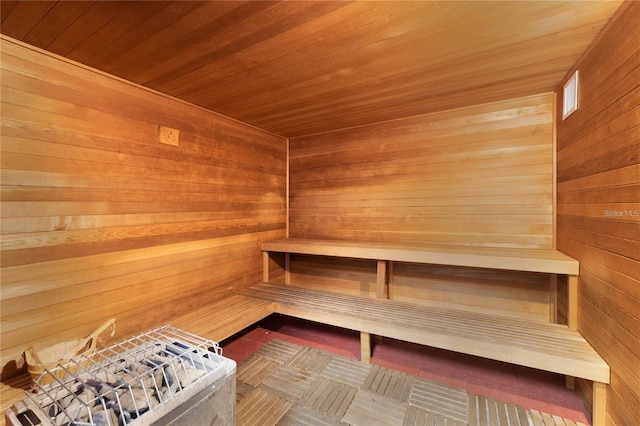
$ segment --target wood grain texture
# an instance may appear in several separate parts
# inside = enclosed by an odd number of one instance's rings
[[[312,288],[336,291],[340,293],[407,301],[432,306],[446,306],[548,322],[556,322],[556,285],[552,286],[557,275],[578,274],[578,262],[556,250],[473,247],[421,246],[380,243],[287,238],[262,242],[261,247],[266,254],[291,253],[295,255],[291,270],[294,282]],[[575,316],[577,301],[573,297],[565,310]],[[387,278],[386,263],[396,270]],[[575,330],[575,321],[569,323]]]
[[[503,247],[553,249],[553,227],[552,102],[549,94],[449,111],[290,140],[290,237],[390,242],[411,244]]]
[[[558,248],[579,260],[581,269],[578,288],[578,329],[611,367],[611,385],[606,388],[607,411],[606,425],[640,424],[640,319],[638,315],[640,302],[640,118],[639,86],[640,60],[640,3],[628,2],[602,35],[575,66],[580,72],[579,108],[576,112],[557,126],[558,160]],[[557,88],[560,94],[564,80]]]
[[[243,295],[274,302],[276,312],[359,331],[506,362],[602,382],[609,383],[609,368],[579,333],[561,325],[502,317],[460,310],[425,307],[410,303],[372,298],[365,298],[278,284],[263,283],[241,290]]]
[[[473,312],[482,312],[549,323],[550,300],[549,277],[543,274],[530,274],[507,271],[486,270],[470,268],[434,266],[395,263],[393,279],[388,287],[388,298],[415,304],[463,309]],[[306,288],[364,297],[376,297],[376,269],[375,262],[370,261],[302,256],[292,256],[291,283]],[[282,282],[284,280],[272,277],[272,282]]]
[[[542,2],[431,2],[397,1],[356,2],[280,1],[117,1],[80,2],[60,1],[2,1],[2,33],[116,75],[288,137],[293,137],[551,91],[621,4],[621,0],[581,2],[546,1]]]
[[[326,256],[378,260],[386,260],[399,262],[456,266],[519,271],[577,275],[580,266],[577,261],[559,251],[547,249],[503,248],[451,246],[438,246],[429,244],[415,245],[404,245],[396,243],[364,242],[356,242],[340,240],[325,240],[292,238],[265,241],[261,245],[262,250],[267,251]]]
[[[488,264],[455,262],[474,250],[500,254],[543,251],[554,248],[552,101],[550,93],[536,96],[448,111],[290,140],[290,238],[343,240],[363,244],[369,243],[426,246],[434,245],[450,253],[451,262],[463,266],[492,266]],[[475,276],[455,276],[445,286],[427,270],[397,277],[397,285],[389,288],[390,297],[412,298],[421,303],[458,303],[473,309],[497,309],[508,315],[524,315],[549,320],[549,279],[541,285],[506,285],[498,280],[489,280],[479,271],[466,271]],[[313,259],[306,258],[292,261],[292,282],[313,286],[324,285],[334,290],[351,294],[368,294],[376,280],[370,276],[371,265],[334,259],[312,266]],[[487,298],[477,297],[483,292],[505,302],[497,305]],[[503,264],[493,266],[503,269],[513,263],[505,257]],[[511,283],[518,283],[518,273],[511,273]]]
[[[1,302],[3,378],[21,366],[21,352],[30,345],[38,347],[86,335],[107,318],[116,317],[119,338],[134,333],[221,299],[236,288],[262,280],[261,239],[285,236],[286,140],[266,132],[32,48],[2,36],[2,287]],[[160,124],[180,130],[180,147],[159,144],[157,136]],[[225,323],[226,333],[234,328]]]

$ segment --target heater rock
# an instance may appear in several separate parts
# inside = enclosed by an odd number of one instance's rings
[[[178,382],[174,380],[172,384],[162,388],[161,399],[161,401],[166,401],[174,397],[174,396],[179,390],[179,386]]]
[[[101,426],[118,425],[118,417],[113,409],[108,409],[106,410],[102,409],[92,414],[93,423],[97,426]]]
[[[136,408],[139,411],[143,411],[149,408],[149,401],[156,398],[150,395],[142,388],[133,388],[129,391],[128,389],[119,391],[119,398],[122,409],[128,411],[132,412],[136,412]]]
[[[95,375],[95,379],[101,382],[111,384],[116,384],[118,381],[118,376],[110,372],[106,371],[102,370],[104,371],[98,371]]]
[[[138,376],[134,376],[133,374],[126,372],[122,372],[119,376],[121,382],[133,388],[134,387],[143,387],[141,380],[139,380]]]
[[[88,406],[92,406],[95,405],[97,397],[91,392],[87,390],[84,390],[76,394],[76,398],[81,402],[88,405]]]

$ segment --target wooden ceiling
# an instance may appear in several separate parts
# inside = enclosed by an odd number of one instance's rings
[[[388,1],[337,2],[321,1],[1,1],[1,33],[148,87],[284,136],[293,137],[553,90],[615,12],[621,1]]]

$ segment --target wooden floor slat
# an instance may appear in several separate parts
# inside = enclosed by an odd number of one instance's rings
[[[405,403],[409,398],[415,379],[416,378],[405,373],[374,365],[371,370],[361,389],[365,390],[377,395],[397,400]]]
[[[407,405],[395,400],[372,393],[364,391],[359,391],[355,397],[343,419],[343,421],[351,425],[358,426],[372,426],[377,425],[382,426],[402,424],[406,415]]]
[[[251,386],[256,387],[261,384],[264,379],[266,378],[278,368],[280,364],[274,361],[262,357],[255,354],[237,368],[237,380]]]
[[[341,419],[345,414],[357,392],[358,389],[338,382],[332,381],[321,376],[316,382],[316,388],[309,391],[302,396],[300,401],[303,406],[318,412],[323,416],[337,419]]]
[[[403,426],[437,426],[441,425],[446,426],[467,426],[467,423],[446,416],[442,414],[435,413],[419,407],[413,406],[409,406],[409,408]]]
[[[340,357],[333,357],[321,375],[329,379],[336,381],[355,387],[361,387],[367,378],[373,365]]]
[[[271,344],[261,347],[256,353],[256,354],[281,364],[285,363],[294,357],[299,352],[304,349],[304,348],[299,345],[274,339]]]
[[[296,402],[301,395],[311,386],[314,379],[313,377],[289,366],[280,366],[269,376],[263,380],[260,387],[277,395],[281,396],[289,401]]]
[[[468,400],[467,393],[463,390],[439,384],[419,378],[415,380],[409,401],[410,404],[424,409],[428,411],[442,414],[460,421],[465,424],[468,422]]]
[[[297,405],[288,410],[288,411],[278,424],[280,426],[334,426],[347,425],[333,418],[323,416],[316,412]]]
[[[468,393],[464,390],[436,383],[397,371],[344,358],[332,353],[274,339],[237,367],[237,425],[297,425],[321,426],[350,425],[463,426],[527,426],[535,424],[558,426],[575,425],[571,421],[482,396]],[[274,354],[280,357],[280,362],[266,357]]]
[[[276,425],[282,416],[291,408],[292,404],[285,399],[259,388],[255,388],[238,403],[236,419],[237,424],[242,425],[256,425],[267,426]]]
[[[300,351],[289,361],[288,365],[292,368],[305,373],[306,374],[319,374],[324,369],[331,359],[331,354],[314,348],[306,347],[301,351]]]

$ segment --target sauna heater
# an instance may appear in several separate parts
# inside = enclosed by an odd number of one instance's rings
[[[26,398],[7,410],[6,421],[10,425],[235,425],[235,362],[222,356],[222,350],[217,343],[169,326],[163,326],[120,342],[106,348],[44,372],[27,393]]]

